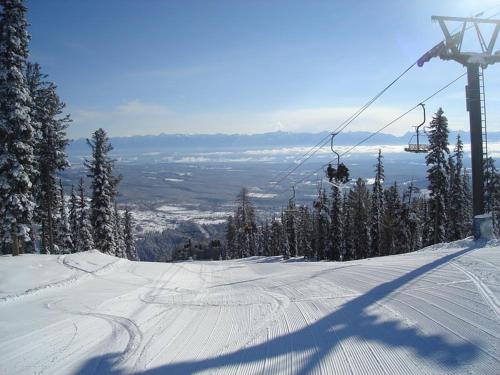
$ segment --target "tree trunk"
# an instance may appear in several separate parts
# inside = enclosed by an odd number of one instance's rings
[[[48,225],[48,234],[49,250],[50,254],[54,254],[54,245],[53,230],[52,211],[52,205],[50,199],[49,200],[47,210],[48,215],[47,219]]]
[[[12,256],[18,256],[20,253],[19,244],[19,240],[16,233],[15,229],[15,225],[14,224],[12,231]]]

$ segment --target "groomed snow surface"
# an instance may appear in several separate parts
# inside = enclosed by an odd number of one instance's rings
[[[130,262],[92,252],[62,256],[25,255],[18,257],[0,256],[0,374],[11,374],[236,374],[500,374],[500,241],[479,246],[469,239],[450,244],[428,248],[416,253],[342,263],[322,262],[282,261],[278,258],[251,258],[242,260],[215,262],[189,262],[169,264]]]

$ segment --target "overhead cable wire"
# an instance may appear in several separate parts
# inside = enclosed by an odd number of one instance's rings
[[[364,105],[361,107],[352,115],[343,122],[337,126],[338,127],[329,134],[325,136],[317,143],[309,149],[306,153],[301,156],[301,161],[290,170],[286,172],[284,176],[279,178],[274,184],[273,188],[275,188],[281,184],[285,180],[311,158],[323,147],[329,142],[332,133],[336,134],[340,133],[355,120],[368,108],[381,96],[410,70],[418,63],[414,62],[388,85]],[[478,17],[500,6],[500,3],[486,9],[478,13],[473,17]],[[500,11],[486,18],[490,19],[500,14]],[[469,30],[472,26],[467,27]]]
[[[304,154],[305,158],[299,162],[299,163],[276,182],[275,186],[279,185],[285,180],[294,172],[313,156],[325,145],[329,142],[332,133],[338,134],[340,133],[355,120],[368,108],[381,96],[400,79],[416,65],[416,61],[408,67],[400,74],[390,83],[376,95],[365,104],[346,120],[339,125],[338,125],[336,129],[326,136],[312,148],[308,153]]]
[[[401,119],[417,108],[420,104],[428,101],[455,83],[466,75],[468,73],[464,73],[459,76],[445,85],[423,100],[395,118],[383,126],[373,133],[363,139],[355,145],[351,147],[347,150],[340,154],[341,157],[346,155],[351,152],[362,144],[381,132],[385,129]],[[303,183],[307,179],[314,175],[316,175],[319,171],[323,171],[324,167],[331,163],[335,161],[332,160],[325,164],[324,164],[319,168],[315,170],[301,179],[292,183],[296,185]],[[278,196],[282,194],[281,192]]]

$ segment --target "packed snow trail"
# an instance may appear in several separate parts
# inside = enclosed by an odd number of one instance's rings
[[[491,242],[481,247],[469,240],[427,248],[416,253],[340,263],[330,262],[305,262],[295,259],[285,262],[278,257],[258,258],[220,262],[148,263],[129,262],[103,255],[95,251],[64,256],[25,255],[18,257],[0,256],[0,361],[2,374],[282,374],[500,374],[500,242]]]

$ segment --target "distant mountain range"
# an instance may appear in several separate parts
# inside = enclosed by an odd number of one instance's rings
[[[247,135],[243,134],[204,134],[194,135],[168,134],[122,137],[111,138],[111,142],[117,154],[131,154],[149,152],[177,152],[189,150],[216,150],[220,151],[276,148],[285,147],[299,147],[314,146],[323,138],[328,136],[329,132],[313,133],[296,133],[279,131],[268,133]],[[408,133],[402,136],[396,136],[382,133],[374,136],[364,144],[369,145],[400,145],[407,144],[413,133]],[[335,140],[336,145],[353,145],[368,137],[371,133],[358,131],[360,132],[348,132],[339,134]],[[79,139],[71,142],[68,148],[69,154],[73,156],[80,155],[87,155],[90,151],[85,139]],[[488,138],[489,142],[500,142],[500,132],[488,132]],[[460,131],[464,143],[469,143],[469,132]],[[458,132],[451,131],[449,137],[450,143],[454,143]]]

